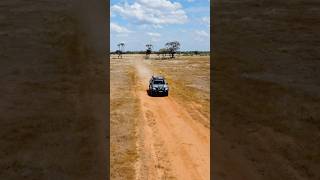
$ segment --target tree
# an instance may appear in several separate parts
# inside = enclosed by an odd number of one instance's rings
[[[122,42],[122,43],[117,44],[118,48],[119,49],[115,52],[118,54],[118,58],[121,57],[122,59],[122,53],[123,55],[125,43]]]
[[[146,51],[146,55],[148,59],[152,51],[152,44],[146,44],[147,50]]]
[[[180,49],[180,43],[178,41],[174,41],[172,42],[167,42],[165,45],[167,48],[169,54],[171,54],[171,58],[174,58],[174,54],[175,54],[178,52],[176,51]]]
[[[119,47],[119,50],[123,52],[124,50],[125,43],[121,42],[123,43],[119,43],[117,46]]]

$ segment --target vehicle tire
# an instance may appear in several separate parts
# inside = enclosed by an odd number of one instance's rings
[[[165,94],[165,96],[168,96],[169,92],[167,91]]]

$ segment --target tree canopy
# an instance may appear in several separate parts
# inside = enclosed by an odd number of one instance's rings
[[[167,42],[165,45],[167,49],[169,54],[171,54],[171,58],[174,58],[174,54],[177,53],[177,52],[180,48],[180,43],[177,41],[173,41],[171,42]]]

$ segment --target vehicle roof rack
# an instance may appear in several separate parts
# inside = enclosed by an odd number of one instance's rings
[[[164,79],[164,77],[162,76],[155,76],[152,78],[157,79]]]

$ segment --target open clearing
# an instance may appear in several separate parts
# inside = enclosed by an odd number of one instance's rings
[[[179,57],[174,60],[145,60],[143,55],[127,55],[122,59],[111,58],[111,165],[111,179],[210,179],[210,139],[209,106],[209,56],[201,56]],[[170,88],[169,97],[150,97],[147,93],[148,83],[152,73],[159,74],[160,72],[167,77]]]

